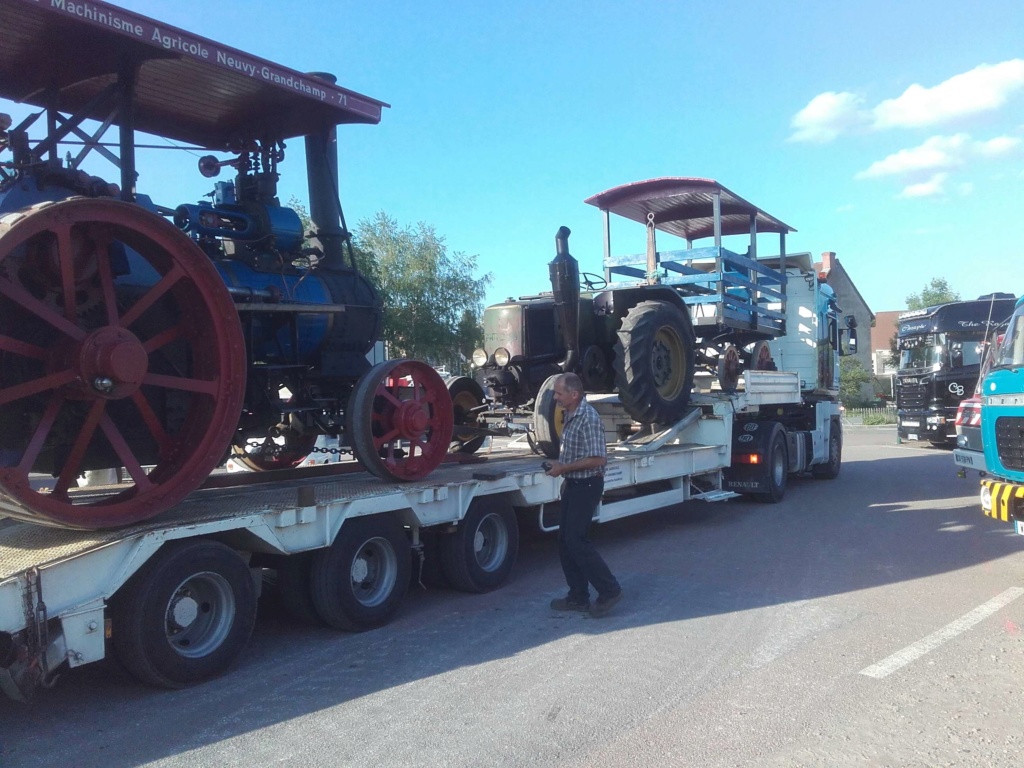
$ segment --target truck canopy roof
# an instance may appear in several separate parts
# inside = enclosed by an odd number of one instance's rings
[[[1008,298],[983,298],[976,300],[949,303],[903,313],[898,318],[898,337],[929,333],[955,332],[983,336],[989,328],[994,328],[1004,325],[1012,314],[1016,301],[1011,294],[1005,294]]]
[[[716,194],[721,197],[721,235],[751,234],[751,216],[755,219],[756,231],[785,234],[796,230],[735,194],[714,180],[689,177],[661,177],[617,186],[586,199],[586,203],[646,225],[648,213],[654,213],[655,229],[692,241],[714,235],[713,201]]]
[[[127,69],[136,68],[134,108],[135,128],[151,134],[213,148],[226,148],[237,142],[257,138],[278,140],[313,133],[341,123],[377,124],[387,104],[98,0],[0,0],[0,97],[40,107],[51,107],[63,112],[80,112]],[[108,119],[107,111],[86,110],[86,116],[101,121]]]

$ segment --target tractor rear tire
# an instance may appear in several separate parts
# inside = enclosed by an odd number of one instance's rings
[[[689,402],[694,376],[695,338],[691,323],[684,310],[663,301],[644,301],[629,310],[620,327],[615,348],[616,387],[622,404],[633,419],[642,424],[671,424],[682,418]]]

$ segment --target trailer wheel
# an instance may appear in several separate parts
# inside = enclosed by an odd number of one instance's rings
[[[314,555],[311,572],[312,598],[318,614],[331,627],[348,631],[360,631],[385,624],[392,618],[408,588],[411,576],[411,547],[402,527],[392,516],[375,515],[368,517],[358,517],[345,522],[333,544]]]
[[[766,470],[767,474],[768,491],[757,495],[758,500],[767,503],[778,503],[784,498],[788,477],[788,453],[785,432],[781,427],[776,426],[768,443],[767,462]]]
[[[466,438],[458,436],[458,426],[477,427],[476,411],[484,402],[484,392],[479,383],[467,376],[457,376],[446,381],[446,385],[452,400],[454,415],[455,434],[453,438],[453,446],[456,451],[462,453],[474,453],[483,445],[486,435],[477,435]]]
[[[554,459],[558,458],[560,450],[560,437],[564,428],[565,410],[556,404],[554,397],[554,386],[559,373],[547,378],[538,391],[535,400],[533,420],[536,446],[545,457]]]
[[[694,377],[694,335],[688,316],[680,309],[663,301],[644,301],[631,308],[619,328],[615,351],[616,387],[622,404],[633,419],[641,423],[672,423],[682,418],[690,398]]]
[[[311,576],[313,553],[305,552],[279,557],[277,564],[277,579],[276,584],[285,608],[290,615],[302,623],[323,626],[324,622],[316,609],[312,596],[312,576]]]
[[[842,450],[842,434],[840,422],[832,418],[829,439],[829,457],[826,463],[812,466],[811,471],[813,477],[820,479],[833,479],[838,476],[841,468]]]
[[[441,561],[444,574],[455,589],[466,592],[478,593],[492,590],[502,585],[507,579],[516,559],[519,541],[518,522],[511,502],[503,497],[480,497],[472,502],[466,515],[453,534],[445,536],[441,541]]]
[[[156,686],[178,688],[212,678],[226,671],[238,657],[249,639],[254,625],[257,606],[256,591],[247,565],[237,553],[219,542],[197,540],[168,543],[134,575],[110,601],[114,649],[121,662],[139,680]]]

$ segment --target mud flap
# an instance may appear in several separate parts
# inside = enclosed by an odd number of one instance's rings
[[[746,421],[734,422],[731,459],[731,465],[723,470],[723,489],[743,494],[764,493],[770,491],[769,470],[769,448],[776,422]]]

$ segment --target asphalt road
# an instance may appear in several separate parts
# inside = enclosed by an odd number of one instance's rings
[[[444,766],[589,766],[1020,765],[1024,737],[1020,725],[1024,671],[1024,539],[980,514],[976,480],[956,478],[951,453],[917,445],[897,445],[892,428],[847,429],[843,470],[835,481],[793,480],[781,505],[697,502],[599,527],[595,537],[627,595],[607,619],[553,614],[547,602],[565,592],[553,539],[525,541],[511,581],[498,592],[477,596],[437,590],[412,592],[393,624],[358,636],[293,626],[268,592],[249,648],[235,671],[200,688],[170,692],[145,688],[109,660],[73,671],[27,706],[0,700],[0,766]]]

